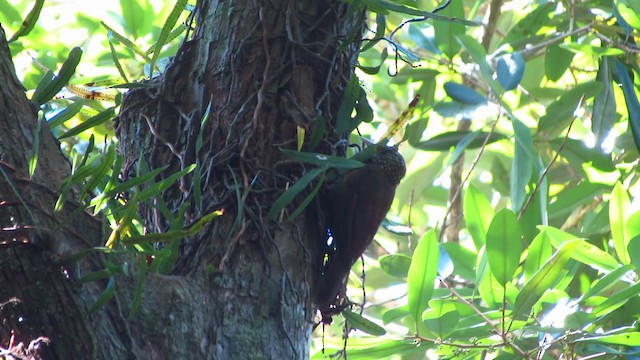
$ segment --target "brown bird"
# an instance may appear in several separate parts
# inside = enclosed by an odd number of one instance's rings
[[[324,323],[331,323],[331,316],[340,312],[339,303],[344,293],[345,283],[352,266],[371,243],[378,229],[385,217],[392,203],[396,188],[406,172],[405,162],[401,155],[392,147],[381,146],[363,167],[352,170],[346,173],[327,189],[323,207],[327,221],[327,241],[323,265],[323,272],[315,289],[315,300],[321,312]]]

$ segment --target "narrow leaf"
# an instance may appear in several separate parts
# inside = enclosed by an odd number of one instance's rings
[[[307,173],[294,184],[287,190],[276,199],[267,214],[266,219],[269,220],[275,219],[276,216],[287,206],[293,201],[296,196],[308,186],[311,182],[323,172],[326,170],[322,168],[318,168],[312,170]]]
[[[75,70],[80,61],[82,55],[82,51],[79,47],[75,47],[70,51],[69,55],[62,65],[57,75],[50,80],[52,81],[41,81],[34,92],[32,99],[37,105],[41,105],[52,99],[69,81],[75,72]],[[47,79],[46,76],[43,80]]]
[[[627,247],[630,239],[626,239],[625,232],[625,222],[630,206],[629,196],[622,186],[621,182],[617,182],[614,187],[611,193],[611,197],[609,205],[609,216],[611,231],[615,253],[623,264],[630,264],[630,259]]]
[[[23,21],[20,28],[8,41],[10,43],[16,40],[22,36],[28,35],[34,27],[39,17],[44,4],[44,0],[36,0],[32,7],[27,16]],[[5,11],[5,9],[2,10]]]
[[[518,295],[512,312],[513,319],[519,319],[528,314],[546,291],[558,280],[560,275],[563,271],[566,264],[569,260],[572,253],[578,244],[575,240],[563,244],[542,268],[535,274],[531,280],[527,282]]]
[[[360,315],[345,308],[341,313],[350,325],[354,328],[362,331],[368,334],[376,336],[382,336],[386,334],[386,330],[380,326]]]
[[[361,162],[356,160],[343,158],[343,157],[334,156],[317,153],[302,152],[284,149],[280,149],[281,152],[295,160],[305,163],[316,165],[321,167],[350,169],[363,167],[365,165]]]
[[[415,250],[412,259],[407,278],[408,294],[407,293],[409,310],[416,322],[421,320],[421,314],[427,307],[429,301],[433,293],[435,280],[437,273],[439,250],[437,239],[434,231],[430,230],[422,237]]]
[[[94,304],[93,304],[89,310],[89,314],[94,313],[101,309],[115,294],[115,278],[111,277],[105,289]]]
[[[168,38],[177,21],[179,17],[182,13],[187,3],[187,0],[176,0],[175,4],[172,10],[165,21],[158,38],[154,46],[154,50],[153,55],[151,59],[150,66],[151,78],[153,74],[153,70],[162,50],[163,46],[167,43]]]
[[[115,107],[111,107],[90,118],[69,130],[58,137],[59,140],[62,139],[80,134],[84,131],[99,125],[113,118],[115,113]]]

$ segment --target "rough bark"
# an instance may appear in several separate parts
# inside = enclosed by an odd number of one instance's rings
[[[0,27],[0,83],[4,84],[0,89],[0,182],[0,322],[0,346],[15,355],[53,359],[100,358],[126,358],[132,349],[130,337],[124,336],[126,325],[116,303],[111,304],[98,314],[89,314],[88,309],[94,304],[104,287],[102,282],[79,284],[73,281],[84,274],[103,268],[101,256],[89,255],[78,261],[69,262],[69,256],[99,245],[103,238],[100,223],[83,212],[71,214],[79,206],[69,201],[60,212],[55,212],[54,208],[58,195],[58,189],[65,177],[69,175],[70,167],[45,121],[37,134],[37,107],[25,97],[24,89],[16,77],[4,31]],[[38,137],[40,142],[38,165],[32,178],[28,174],[28,161]],[[97,339],[112,339],[100,343]]]
[[[0,200],[7,203],[0,219],[16,218],[6,214],[20,211],[21,222],[42,230],[21,227],[22,236],[4,231],[5,245],[0,245],[0,300],[19,297],[19,306],[7,304],[1,308],[3,346],[14,330],[25,344],[43,335],[52,341],[42,353],[45,358],[133,358],[148,359],[183,358],[238,359],[257,358],[306,359],[316,309],[310,297],[321,259],[315,245],[323,239],[322,216],[313,205],[292,222],[264,219],[275,198],[309,169],[284,157],[278,148],[296,149],[298,132],[306,131],[305,145],[321,118],[327,126],[315,151],[342,155],[344,146],[335,130],[335,118],[345,86],[354,67],[363,21],[363,12],[337,0],[325,2],[282,0],[268,2],[241,0],[222,2],[206,0],[198,2],[193,31],[164,74],[126,95],[116,124],[121,154],[128,166],[123,176],[135,176],[133,169],[143,163],[149,170],[168,165],[161,178],[197,163],[199,175],[191,174],[163,193],[163,200],[174,213],[186,205],[186,226],[214,210],[224,209],[224,214],[195,236],[181,240],[180,254],[170,275],[147,275],[139,312],[128,320],[138,267],[147,265],[143,258],[117,258],[133,268],[133,275],[120,277],[115,298],[95,314],[88,311],[106,285],[103,281],[78,284],[75,276],[104,268],[102,254],[92,254],[70,263],[67,256],[104,243],[101,224],[83,213],[70,220],[68,214],[78,207],[70,202],[62,213],[53,213],[57,189],[70,169],[45,124],[42,131],[41,157],[36,177],[28,179],[26,165],[36,126],[36,108],[27,100],[13,70],[3,36],[0,42],[1,83],[7,78],[11,86],[0,88],[0,107],[15,104],[0,116],[0,126],[10,132],[0,134],[4,178],[0,175]],[[139,204],[149,233],[166,231],[170,223],[151,202]],[[25,313],[29,322],[19,321]],[[202,147],[195,145],[201,135]],[[200,192],[201,202],[193,195]]]

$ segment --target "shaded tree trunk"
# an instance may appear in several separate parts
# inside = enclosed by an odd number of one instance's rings
[[[197,170],[163,193],[163,201],[174,215],[184,208],[187,226],[214,210],[224,209],[224,215],[211,222],[198,235],[180,240],[180,252],[170,275],[147,275],[139,312],[128,320],[136,277],[135,270],[147,264],[144,258],[117,258],[131,266],[135,275],[118,278],[116,297],[95,314],[87,313],[107,283],[97,282],[82,284],[73,281],[76,273],[103,269],[103,255],[93,254],[73,262],[60,262],[68,256],[105,243],[100,224],[84,213],[59,227],[65,213],[53,213],[56,190],[70,169],[45,125],[42,134],[40,166],[33,180],[26,175],[27,161],[36,127],[36,109],[26,98],[12,70],[4,36],[1,41],[2,52],[0,82],[10,78],[13,89],[0,88],[3,104],[16,103],[14,113],[0,114],[0,125],[15,133],[0,135],[1,165],[8,177],[0,177],[0,200],[13,205],[0,206],[2,226],[7,228],[8,210],[20,212],[21,224],[42,224],[22,238],[30,245],[5,232],[7,245],[0,245],[0,301],[20,297],[20,305],[5,305],[0,312],[6,324],[0,334],[4,343],[13,329],[25,343],[44,335],[52,340],[43,352],[47,358],[127,358],[160,359],[177,357],[223,359],[249,358],[306,359],[316,309],[310,296],[322,261],[316,245],[325,239],[321,213],[312,206],[293,222],[266,221],[264,217],[278,195],[305,173],[305,167],[284,157],[278,148],[296,149],[299,133],[305,133],[305,147],[312,133],[325,125],[322,140],[314,151],[341,155],[345,152],[334,126],[343,91],[355,64],[364,19],[363,12],[338,1],[204,1],[197,2],[194,31],[181,47],[165,73],[125,96],[117,123],[120,151],[127,165],[122,177],[136,176],[134,169],[167,167],[160,177],[166,177],[195,163]],[[166,232],[172,220],[164,217],[157,203],[139,204],[148,233]],[[26,143],[7,145],[15,138]],[[68,204],[69,213],[78,205]]]

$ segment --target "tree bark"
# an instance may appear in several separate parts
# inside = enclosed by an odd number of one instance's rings
[[[18,297],[23,308],[9,312],[10,303],[0,309],[0,315],[8,325],[1,332],[4,346],[12,330],[20,329],[20,341],[26,343],[43,335],[52,341],[41,353],[44,358],[121,358],[300,359],[309,357],[309,343],[316,310],[310,296],[322,261],[318,248],[325,236],[322,214],[314,203],[294,221],[282,221],[297,204],[293,204],[275,221],[264,220],[275,199],[309,169],[286,158],[278,148],[296,149],[299,133],[305,133],[304,150],[343,156],[345,147],[334,127],[344,89],[355,67],[365,12],[336,0],[327,2],[279,0],[269,2],[241,0],[223,2],[204,0],[196,4],[194,29],[164,73],[147,83],[148,87],[130,91],[125,97],[116,123],[120,151],[126,165],[123,178],[136,176],[134,169],[149,170],[167,166],[158,180],[196,163],[197,170],[163,193],[162,200],[174,215],[183,207],[187,226],[214,210],[224,210],[224,215],[211,222],[197,235],[180,240],[179,256],[169,274],[148,274],[137,314],[129,319],[138,270],[147,265],[146,258],[134,254],[117,257],[117,261],[132,268],[132,275],[118,277],[116,297],[95,313],[88,312],[106,285],[106,280],[77,284],[75,273],[102,270],[105,256],[96,252],[69,263],[69,256],[105,243],[101,224],[84,213],[70,220],[68,214],[79,205],[69,204],[61,215],[53,212],[57,189],[70,170],[45,123],[42,132],[41,157],[35,177],[29,180],[26,174],[28,155],[33,142],[7,146],[9,139],[32,139],[36,126],[36,109],[26,98],[12,70],[4,36],[0,42],[2,74],[12,81],[12,89],[0,88],[0,96],[17,96],[19,100],[7,99],[5,104],[14,103],[15,113],[0,113],[0,126],[8,125],[12,135],[0,135],[4,178],[0,175],[0,200],[10,205],[0,206],[0,221],[13,218],[1,209],[35,213],[35,217],[21,217],[21,225],[48,220],[41,230],[0,246],[0,301]],[[165,217],[155,202],[138,204],[148,233],[165,232],[173,221]],[[311,132],[324,128],[321,142],[313,149],[309,147]],[[28,332],[19,317],[27,312]]]

